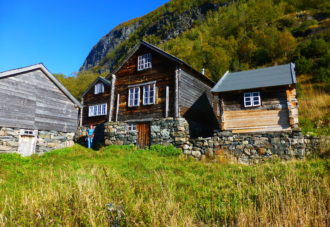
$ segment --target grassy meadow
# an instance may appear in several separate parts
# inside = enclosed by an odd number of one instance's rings
[[[220,163],[213,160],[199,161],[181,155],[175,148],[156,146],[148,150],[139,150],[131,146],[109,146],[98,151],[90,150],[77,145],[70,148],[54,151],[43,155],[24,158],[14,154],[0,154],[0,226],[107,226],[111,224],[118,224],[122,226],[329,226],[330,200],[330,159],[319,159],[299,161],[265,163],[253,166]]]

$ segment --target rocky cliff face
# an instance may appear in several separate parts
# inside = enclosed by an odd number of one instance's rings
[[[110,70],[115,66],[122,55],[126,54],[126,51],[119,51],[119,56],[117,53],[116,57],[105,59],[108,53],[116,50],[123,41],[129,40],[134,43],[136,43],[140,40],[146,37],[155,37],[155,44],[174,38],[192,27],[196,21],[204,19],[208,12],[218,9],[220,5],[208,3],[181,13],[171,12],[166,12],[155,19],[149,14],[136,21],[125,26],[118,26],[112,30],[106,35],[93,47],[82,66],[80,70],[83,71],[90,69],[96,66],[100,66],[100,71]]]
[[[140,26],[142,21],[138,21],[136,22],[131,24],[127,26],[116,28],[115,28],[108,33],[108,34],[101,38],[101,39],[92,49],[85,60],[80,70],[80,71],[84,71],[89,69],[95,66],[100,64],[101,60],[107,55],[107,53],[115,49],[122,41],[127,40],[134,31]]]

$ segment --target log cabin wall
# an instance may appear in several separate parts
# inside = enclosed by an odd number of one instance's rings
[[[29,129],[48,130],[67,132],[73,132],[76,130],[78,123],[78,108],[41,70],[35,70],[33,71],[28,71],[21,74],[0,78],[0,126]]]
[[[104,92],[99,94],[95,94],[94,86],[91,87],[88,91],[83,97],[83,125],[86,126],[93,124],[95,125],[104,123],[108,121],[108,117],[110,105],[110,93],[111,86],[107,85],[108,84],[103,83],[104,87]],[[95,116],[89,117],[89,106],[100,104],[104,104],[105,102],[107,105],[107,115]],[[102,81],[98,81],[97,83],[102,83]]]
[[[221,109],[222,121],[220,118],[220,125],[222,130],[230,130],[234,132],[273,131],[291,130],[289,118],[287,91],[288,87],[284,86],[285,87],[279,87],[263,88],[240,91],[232,91],[219,94],[220,105]],[[244,92],[254,92],[259,90],[261,99],[261,106],[255,107],[244,107]]]
[[[124,64],[119,71],[115,73],[117,79],[116,82],[115,97],[117,98],[119,93],[120,102],[119,100],[119,110],[115,104],[114,109],[114,114],[118,113],[117,121],[149,120],[157,118],[165,118],[166,102],[166,87],[169,86],[169,113],[168,117],[173,117],[174,111],[174,78],[176,66],[172,61],[144,46],[141,46]],[[128,86],[146,83],[156,81],[156,104],[148,105],[143,105],[142,100],[142,86],[140,86],[140,105],[136,107],[128,107]],[[148,53],[151,53],[152,57],[152,68],[146,69],[138,72],[137,66],[138,56]],[[112,119],[116,119],[115,115]]]
[[[197,79],[199,75],[192,76],[197,73],[192,72],[185,68],[180,71],[179,84],[179,106],[180,116],[185,118],[188,122],[190,127],[190,134],[192,138],[200,136],[212,136],[214,130],[219,129],[218,124],[213,108],[213,103],[212,96],[210,91],[213,84],[206,83],[201,81],[202,79]]]

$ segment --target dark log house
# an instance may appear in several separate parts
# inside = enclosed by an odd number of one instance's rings
[[[90,124],[100,124],[113,121],[123,121],[129,123],[129,130],[137,130],[139,135],[149,136],[150,126],[150,122],[155,119],[164,118],[177,118],[182,117],[189,121],[191,136],[205,136],[211,135],[213,131],[217,126],[216,118],[214,114],[210,89],[214,86],[214,82],[209,79],[201,73],[197,71],[183,61],[142,40],[131,52],[118,68],[105,78],[98,78],[86,91],[82,96],[83,106],[82,125],[86,126]]]

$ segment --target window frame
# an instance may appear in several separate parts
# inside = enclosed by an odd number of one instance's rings
[[[154,84],[148,84],[143,86],[143,105],[152,105],[156,104],[156,83],[152,83]],[[150,92],[153,91],[153,95],[152,102],[150,102],[150,96],[151,98]],[[147,102],[145,102],[146,100],[147,91],[146,88],[149,88],[148,90],[149,94],[148,92]],[[152,87],[153,88],[152,90],[150,89]]]
[[[252,92],[245,92],[243,95],[244,108],[245,107],[256,107],[261,106],[261,98],[260,91],[254,91]],[[259,102],[256,105],[255,101]],[[256,100],[253,98],[258,98],[258,100]],[[250,103],[249,105],[246,103]]]
[[[135,123],[129,123],[127,127],[127,130],[131,132],[137,132],[137,124]]]
[[[101,104],[93,105],[89,106],[88,113],[88,117],[104,116],[107,115],[107,103],[103,103]]]
[[[100,83],[95,84],[94,89],[94,94],[97,95],[95,94],[100,94],[104,93],[104,84],[102,82],[98,82]]]
[[[128,94],[128,107],[136,107],[140,106],[140,87],[138,86],[134,86],[136,87],[129,87]],[[137,89],[137,104],[134,103],[135,99],[136,101],[135,97],[135,93],[136,95],[135,89]],[[132,94],[131,90],[133,90],[134,91],[132,95],[133,99],[133,103],[131,103],[132,101],[131,96],[131,92]]]
[[[137,66],[137,70],[140,71],[146,70],[147,69],[152,68],[152,57],[151,53],[146,53],[148,54],[145,54],[138,56]]]

